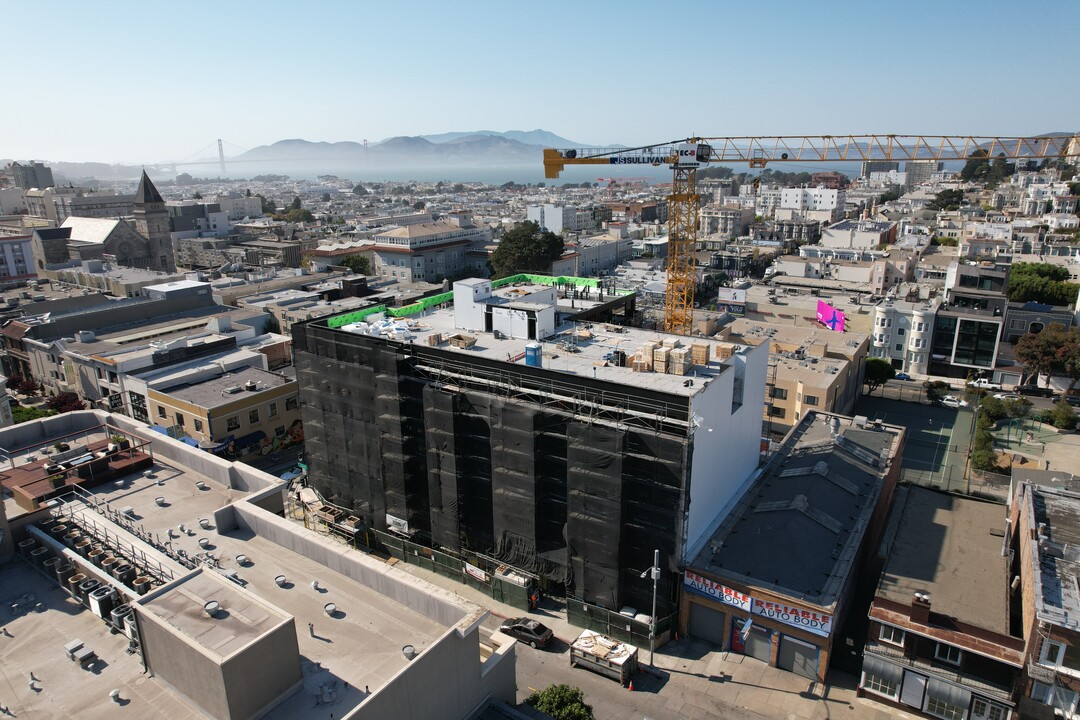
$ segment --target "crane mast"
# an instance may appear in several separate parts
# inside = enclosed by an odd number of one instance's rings
[[[844,162],[877,160],[920,161],[968,160],[974,157],[1017,159],[1054,159],[1080,156],[1080,135],[1033,137],[1003,136],[948,136],[870,134],[866,135],[774,136],[693,138],[634,148],[544,149],[545,178],[557,179],[567,165],[668,165],[673,171],[672,193],[669,197],[669,233],[667,279],[665,298],[665,330],[687,336],[692,332],[700,197],[697,188],[697,170],[710,162],[745,163],[754,168],[763,168],[770,162]]]

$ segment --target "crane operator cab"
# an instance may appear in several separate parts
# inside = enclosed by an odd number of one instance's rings
[[[709,163],[712,158],[712,148],[709,144],[701,143],[689,142],[675,145],[674,150],[674,162],[671,164],[676,168],[695,168]]]

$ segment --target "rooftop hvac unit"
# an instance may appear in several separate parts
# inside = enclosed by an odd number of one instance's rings
[[[243,389],[239,386],[235,385],[224,388],[224,392],[228,394],[236,394],[241,392]]]

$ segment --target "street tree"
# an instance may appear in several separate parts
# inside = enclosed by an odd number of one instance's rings
[[[543,690],[534,692],[526,699],[526,703],[541,712],[545,713],[555,720],[594,720],[593,708],[584,702],[584,693],[578,688],[564,684],[553,684]]]
[[[948,394],[950,387],[948,383],[943,381],[925,381],[923,384],[927,400],[932,403],[939,403]]]
[[[895,370],[889,362],[880,358],[867,358],[864,376],[864,382],[868,387],[868,393],[871,393],[879,387],[883,385],[895,376]]]
[[[1069,392],[1080,379],[1080,328],[1073,327],[1067,330],[1061,323],[1052,323],[1038,333],[1029,333],[1021,337],[1014,346],[1016,357],[1038,376],[1063,376],[1070,379]]]
[[[563,254],[564,242],[561,236],[540,228],[539,224],[533,221],[526,221],[506,232],[489,259],[496,279],[522,272],[550,272],[552,262]]]

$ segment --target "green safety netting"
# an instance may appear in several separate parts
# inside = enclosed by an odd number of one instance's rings
[[[412,304],[398,308],[389,308],[384,304],[329,318],[327,322],[329,328],[339,328],[345,325],[359,322],[376,313],[384,313],[392,317],[405,317],[420,313],[434,306],[452,302],[454,293],[451,291],[424,298]],[[594,278],[585,278],[569,276],[556,277],[530,274],[519,274],[493,281],[491,287],[496,288],[516,283],[527,282],[543,285],[566,286],[595,289],[599,287],[599,281]],[[616,294],[629,294],[631,290],[615,290]]]

